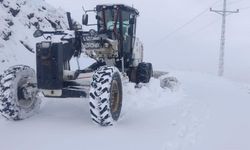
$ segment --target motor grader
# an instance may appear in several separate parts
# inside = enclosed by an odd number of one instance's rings
[[[31,116],[38,111],[41,101],[41,97],[60,98],[74,98],[89,97],[89,102],[90,114],[93,122],[102,126],[109,126],[119,119],[122,107],[123,94],[122,85],[124,78],[136,84],[143,83],[148,83],[153,74],[152,64],[143,62],[143,45],[136,36],[136,26],[139,13],[135,8],[121,4],[114,4],[110,5],[97,5],[94,10],[86,10],[82,18],[82,22],[83,28],[72,20],[69,13],[67,13],[69,28],[68,30],[45,31],[39,30],[35,31],[34,38],[45,37],[43,41],[36,43],[36,72],[28,66],[22,65],[18,65],[8,68],[0,77],[0,113],[9,120],[21,120]],[[95,60],[95,63],[84,69],[81,69],[81,65],[78,60],[82,53]],[[95,12],[96,24],[88,24],[89,12]],[[77,62],[77,69],[73,70],[70,62],[74,58]],[[87,25],[97,29],[84,30]],[[91,74],[91,78],[85,78]]]

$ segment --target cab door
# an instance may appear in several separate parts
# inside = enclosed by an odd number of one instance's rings
[[[122,11],[122,35],[123,41],[122,39],[123,47],[123,52],[125,68],[129,68],[131,66],[133,59],[132,61],[132,56],[133,50],[135,39],[135,18],[131,12],[127,11]]]

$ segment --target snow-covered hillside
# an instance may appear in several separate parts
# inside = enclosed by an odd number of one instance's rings
[[[42,0],[0,0],[0,70],[1,72],[8,67],[15,64],[21,64],[31,65],[34,69],[35,63],[35,54],[34,56],[35,48],[35,44],[37,40],[33,38],[33,34],[36,29],[54,30],[62,28],[66,29],[67,25],[66,16],[63,10],[55,9]]]

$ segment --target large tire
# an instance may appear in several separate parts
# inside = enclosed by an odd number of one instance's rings
[[[95,123],[102,126],[109,126],[113,125],[114,121],[117,121],[119,118],[122,106],[122,85],[121,78],[119,70],[115,67],[110,67],[105,66],[101,67],[94,73],[92,82],[91,84],[90,95],[89,100],[90,98],[89,106],[90,104],[90,109],[91,117],[94,123]]]
[[[151,80],[150,79],[153,75],[153,68],[151,63],[146,63],[142,62],[141,64],[140,62],[137,68],[136,78],[136,82],[137,84],[140,83],[147,83]]]
[[[0,79],[0,113],[6,118],[10,120],[21,120],[29,117],[36,113],[40,107],[41,99],[37,96],[38,92],[36,81],[36,78],[35,71],[29,67],[28,66],[18,65],[19,66],[14,66],[5,71],[1,78]]]

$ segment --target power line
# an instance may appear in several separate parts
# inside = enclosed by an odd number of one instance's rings
[[[209,7],[205,9],[195,16],[185,23],[168,34],[159,41],[164,41],[169,38],[173,35],[181,30],[195,21],[200,17],[207,12],[208,12],[209,8]],[[220,0],[219,0],[215,1],[215,2],[210,5],[213,6],[220,2]]]
[[[250,6],[246,7],[244,7],[238,9],[243,10],[250,9]]]
[[[217,18],[216,20],[214,20],[210,22],[204,26],[200,28],[189,34],[190,35],[186,37],[189,37],[190,39],[190,37],[195,35],[205,30],[210,27],[217,22],[218,22]]]
[[[227,4],[227,6],[239,3],[244,1],[246,0],[236,0],[232,1],[230,3],[230,0]]]
[[[184,24],[174,30],[164,37],[162,40],[166,40],[167,39],[174,34],[179,31],[186,27],[188,25],[192,23],[196,20],[201,16],[207,12],[207,11],[208,10],[204,11],[199,14]]]

